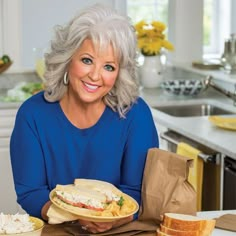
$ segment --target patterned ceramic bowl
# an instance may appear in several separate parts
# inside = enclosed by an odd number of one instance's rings
[[[192,96],[197,95],[204,90],[205,90],[206,86],[205,86],[203,81],[199,80],[170,80],[162,82],[161,87],[162,88],[166,91],[171,94],[176,95]]]

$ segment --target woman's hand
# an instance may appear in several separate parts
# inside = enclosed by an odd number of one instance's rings
[[[116,221],[108,222],[94,222],[82,220],[79,220],[79,222],[82,228],[83,229],[93,233],[98,233],[107,231],[113,228],[115,228],[132,221],[133,219],[133,215]]]

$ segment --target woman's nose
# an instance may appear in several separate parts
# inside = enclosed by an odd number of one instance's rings
[[[96,67],[95,67],[90,71],[89,76],[91,80],[96,81],[100,79],[101,75],[101,69]]]

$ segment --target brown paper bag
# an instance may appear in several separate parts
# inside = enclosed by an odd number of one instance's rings
[[[72,235],[77,236],[93,236],[97,235],[102,236],[131,236],[135,235],[156,236],[156,231],[157,227],[155,223],[153,222],[138,221],[134,221],[124,225],[123,225],[117,228],[114,228],[106,232],[102,233],[93,234],[86,231],[82,230],[81,226],[77,223],[73,224],[67,223],[59,224],[55,225],[45,224],[45,226],[42,233],[42,236],[49,236],[53,235],[60,236],[68,236]]]
[[[174,153],[155,148],[151,148],[153,149],[149,149],[145,166],[142,187],[142,200],[139,215],[139,220],[154,220],[158,224],[162,219],[162,215],[167,212],[179,213],[186,214],[196,215],[196,193],[194,189],[191,184],[187,181],[189,166],[193,160],[181,156]]]
[[[102,233],[95,234],[91,234],[91,236],[93,235],[106,236],[113,236],[117,235],[122,236],[130,236],[143,234],[146,235],[152,235],[156,236],[156,231],[158,227],[155,222],[151,221],[141,221],[138,220],[134,221],[116,228],[114,228],[106,232]]]

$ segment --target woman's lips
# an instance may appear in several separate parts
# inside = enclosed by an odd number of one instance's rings
[[[84,82],[83,83],[83,84],[85,88],[88,92],[94,92],[98,90],[100,86],[91,84]]]

